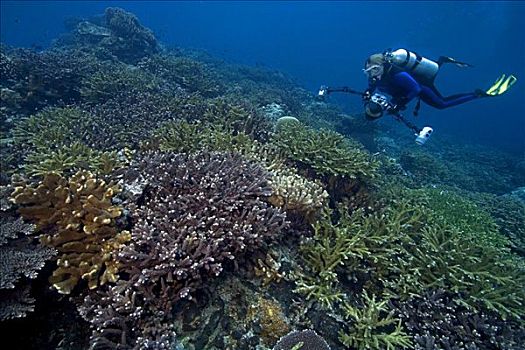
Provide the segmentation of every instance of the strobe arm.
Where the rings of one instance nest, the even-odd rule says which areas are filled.
[[[322,98],[327,96],[329,94],[335,92],[339,92],[353,94],[362,96],[366,93],[352,89],[346,86],[340,87],[332,87],[324,86],[324,85],[320,87],[318,94],[318,96]]]

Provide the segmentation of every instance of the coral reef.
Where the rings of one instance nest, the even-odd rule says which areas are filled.
[[[111,203],[111,199],[117,193],[118,188],[99,179],[89,172],[82,171],[77,173],[70,178],[66,179],[56,174],[47,174],[40,183],[34,186],[19,183],[12,195],[13,201],[21,206],[18,210],[23,217],[36,223],[37,229],[43,231],[42,241],[45,245],[55,247],[60,254],[57,263],[57,267],[50,278],[50,282],[60,293],[69,294],[81,279],[87,281],[89,289],[95,288],[100,284],[117,281],[118,265],[113,254],[129,239],[129,234],[126,230],[119,233],[115,225],[115,218],[121,215],[121,209]],[[48,233],[49,227],[55,227],[57,231]]]
[[[328,130],[317,131],[304,126],[293,123],[283,125],[281,129],[272,139],[272,143],[284,151],[288,158],[296,162],[299,167],[304,166],[311,168],[316,174],[323,175],[330,175],[346,177],[351,179],[358,178],[371,178],[375,176],[378,165],[362,147],[358,143],[345,138],[341,135],[335,132]]]
[[[417,149],[392,135],[377,137],[382,126],[347,114],[331,103],[321,102],[287,75],[267,68],[232,65],[203,52],[178,48],[165,49],[135,15],[118,8],[108,8],[103,15],[67,21],[70,32],[53,43],[53,49],[35,50],[0,47],[0,97],[1,165],[0,186],[0,320],[4,334],[13,329],[13,341],[23,347],[115,349],[306,349],[519,349],[524,342],[525,264],[525,207],[518,197],[525,184],[524,159],[476,146],[436,143]]]
[[[286,212],[298,213],[303,217],[305,217],[308,222],[313,223],[320,214],[323,208],[327,206],[329,195],[318,182],[312,181],[290,171],[281,170],[274,173],[269,183],[273,187],[273,192],[269,199],[270,203],[277,207],[283,208]]]
[[[0,294],[1,298],[0,307],[0,321],[13,318],[25,317],[28,313],[33,311],[35,299],[30,296],[30,285],[28,281],[36,278],[41,269],[44,267],[45,262],[53,258],[56,254],[55,249],[35,244],[32,235],[34,232],[34,225],[24,222],[22,218],[15,218],[13,211],[8,205],[4,205],[0,214]],[[8,197],[8,191],[2,190],[0,198],[3,199]]]
[[[132,304],[123,302],[106,305],[102,315],[92,309],[100,304],[90,302],[84,314],[95,313],[96,317],[92,322],[95,332],[92,338],[92,344],[109,341],[105,336],[116,334],[111,320],[119,320],[118,328],[123,340],[129,338],[138,347],[139,335],[128,332],[151,315],[156,318],[154,323],[163,323],[177,301],[192,297],[193,293],[202,286],[202,280],[220,275],[224,268],[244,254],[261,249],[279,234],[286,225],[285,215],[262,200],[271,194],[271,189],[268,185],[268,174],[260,166],[246,161],[239,155],[200,153],[195,155],[166,153],[150,155],[134,166],[136,176],[140,176],[147,185],[138,204],[129,206],[135,222],[131,234],[131,240],[118,254],[119,267],[129,278],[108,290],[109,295],[101,299],[133,300]],[[132,307],[136,303],[136,312]]]
[[[458,349],[519,349],[525,340],[525,330],[521,325],[514,322],[504,322],[498,316],[491,313],[479,313],[468,309],[457,302],[460,296],[439,289],[427,291],[423,296],[413,296],[407,302],[392,301],[392,306],[397,309],[397,314],[403,321],[414,340],[413,349],[422,350],[431,348]]]
[[[339,331],[339,340],[347,347],[353,347],[360,350],[367,349],[380,349],[393,350],[403,348],[412,348],[412,343],[410,337],[405,333],[401,324],[401,320],[394,317],[394,311],[387,308],[388,300],[376,300],[375,294],[371,297],[365,292],[363,295],[363,308],[355,307],[347,303],[343,307],[344,316],[350,323],[349,331]],[[395,325],[394,330],[388,330],[388,328]]]
[[[62,103],[71,103],[80,100],[80,93],[79,89],[81,80],[86,76],[96,71],[99,64],[93,56],[76,50],[67,50],[59,49],[37,52],[27,49],[16,49],[2,53],[2,61],[7,62],[2,66],[6,73],[0,75],[0,87],[2,88],[4,97],[11,96],[6,101],[7,105],[3,105],[10,113],[31,113],[46,106],[56,105]]]

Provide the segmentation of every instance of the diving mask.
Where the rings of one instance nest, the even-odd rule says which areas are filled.
[[[383,73],[384,69],[382,65],[380,65],[374,64],[369,66],[365,69],[363,69],[363,73],[367,75],[370,78],[375,78],[380,77]]]

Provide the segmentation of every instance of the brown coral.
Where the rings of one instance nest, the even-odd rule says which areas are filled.
[[[129,233],[125,231],[119,233],[115,225],[115,218],[121,215],[121,209],[111,203],[111,199],[118,192],[118,188],[99,179],[89,172],[80,171],[68,180],[56,174],[47,174],[41,182],[35,186],[17,186],[12,195],[13,202],[23,206],[18,210],[22,216],[35,222],[38,229],[46,233],[40,238],[44,244],[55,248],[60,252],[60,256],[57,262],[58,267],[49,280],[60,293],[69,294],[81,278],[86,280],[90,289],[96,288],[100,283],[113,282],[117,279],[118,266],[113,257],[113,252],[117,250],[121,244],[129,240]],[[50,228],[57,228],[53,233],[48,233]]]

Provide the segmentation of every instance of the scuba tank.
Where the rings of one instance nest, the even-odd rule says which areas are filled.
[[[387,51],[383,53],[385,59],[389,63],[409,73],[418,81],[433,82],[439,70],[439,64],[429,59],[423,57],[413,52],[403,49],[398,49],[394,51]]]

